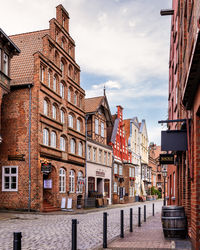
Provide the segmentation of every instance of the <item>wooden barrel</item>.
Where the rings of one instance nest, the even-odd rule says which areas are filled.
[[[185,215],[184,207],[180,206],[163,206],[162,209],[162,220],[163,232],[165,237],[174,238],[185,238],[187,235],[187,219]]]

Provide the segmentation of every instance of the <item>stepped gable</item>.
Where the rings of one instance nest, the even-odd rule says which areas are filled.
[[[33,83],[34,67],[34,58],[33,54],[37,52],[42,52],[43,48],[43,40],[42,38],[47,34],[49,34],[49,30],[47,28],[46,30],[42,30],[38,31],[19,34],[11,36],[10,37],[16,45],[20,48],[21,52],[19,56],[17,57],[13,57],[11,61],[11,79],[13,79],[11,82],[11,86],[16,85],[21,85],[26,84]]]

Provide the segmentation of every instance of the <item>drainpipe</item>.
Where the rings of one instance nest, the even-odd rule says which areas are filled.
[[[30,213],[31,207],[31,85],[28,85],[29,91],[29,133],[28,146],[29,162],[29,190],[28,205],[28,210]]]
[[[85,144],[85,199],[87,196],[88,189],[87,186],[87,122],[89,117],[90,116],[86,115],[85,120],[85,135],[86,139]]]

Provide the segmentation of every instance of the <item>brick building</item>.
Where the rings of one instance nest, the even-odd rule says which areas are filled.
[[[173,125],[169,122],[169,129],[171,130],[175,128],[179,131],[186,131],[187,145],[187,150],[177,151],[179,150],[174,151],[176,158],[176,163],[175,176],[173,182],[169,184],[170,188],[169,193],[176,197],[175,204],[184,206],[187,215],[188,227],[188,232],[192,241],[193,249],[200,249],[200,211],[199,207],[200,201],[200,148],[200,65],[199,53],[200,49],[200,1],[190,0],[185,1],[183,0],[173,0],[173,12],[171,26],[170,64],[169,95],[169,119],[184,119],[179,122],[175,122]],[[170,166],[169,169],[170,173],[174,172],[174,168]],[[174,186],[174,180],[176,185]]]
[[[2,135],[5,139],[0,146],[1,167],[0,172],[1,179],[0,200],[1,207],[7,208],[39,210],[45,210],[46,206],[60,207],[62,198],[72,200],[72,207],[76,206],[77,195],[84,195],[84,186],[83,179],[85,175],[85,123],[84,100],[85,92],[80,86],[80,69],[75,60],[75,43],[69,34],[69,15],[62,5],[56,6],[56,17],[50,20],[48,29],[11,36],[11,38],[21,50],[21,55],[12,59],[11,75],[12,79],[11,86],[12,91],[2,100]],[[6,184],[8,179],[10,187],[7,191]],[[14,177],[16,181],[15,189],[13,183]],[[7,175],[8,168],[10,171]]]
[[[9,93],[10,91],[10,80],[11,82],[10,73],[10,64],[11,58],[15,55],[19,55],[20,51],[19,49],[10,38],[6,35],[2,29],[0,29],[0,119],[1,117],[1,107],[3,96]],[[0,121],[0,143],[2,142],[1,129],[1,118]]]
[[[134,166],[132,163],[132,155],[128,148],[128,144],[125,135],[125,131],[123,117],[123,109],[121,106],[117,106],[117,114],[113,116],[113,128],[112,132],[109,137],[110,139],[109,145],[111,145],[113,149],[113,157],[114,155],[113,164],[113,203],[121,203],[134,201],[134,181],[135,173]]]
[[[111,204],[112,180],[112,147],[108,146],[107,137],[107,129],[112,127],[112,118],[106,95],[98,97],[90,98],[85,99],[85,105],[87,129],[87,143],[86,177],[87,179],[86,186],[87,184],[86,193],[89,197],[96,196],[104,198],[104,202]]]

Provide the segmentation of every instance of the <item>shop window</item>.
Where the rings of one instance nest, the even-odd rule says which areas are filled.
[[[93,177],[88,177],[88,194],[90,197],[91,193],[91,192],[95,191],[95,178]]]
[[[18,166],[3,166],[2,169],[2,191],[18,191]]]
[[[64,168],[60,168],[59,175],[59,192],[61,193],[65,193],[66,191],[66,172]]]
[[[69,191],[70,193],[74,193],[75,191],[75,172],[72,170],[70,170],[69,177]]]

